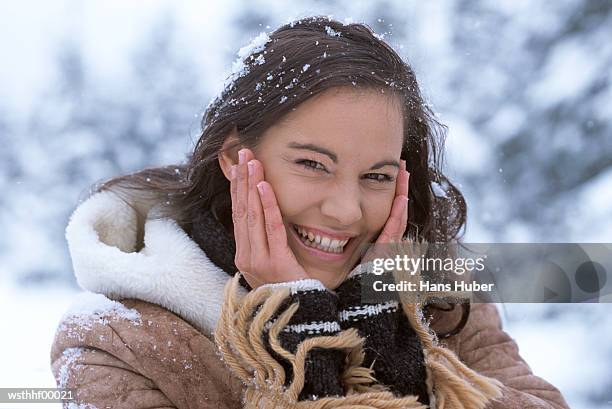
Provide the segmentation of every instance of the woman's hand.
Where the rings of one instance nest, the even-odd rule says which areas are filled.
[[[409,185],[409,174],[406,169],[406,164],[405,160],[400,160],[400,168],[396,180],[396,185],[395,196],[390,214],[385,225],[376,242],[376,244],[392,243],[401,241],[407,225],[407,212]]]
[[[360,263],[366,263],[376,258],[380,258],[395,257],[398,251],[402,251],[402,247],[398,244],[402,242],[404,233],[406,229],[408,216],[407,216],[409,184],[409,174],[406,169],[406,164],[405,160],[400,160],[400,168],[396,180],[396,186],[395,195],[390,214],[385,224],[374,245],[371,245],[368,250],[362,258]],[[395,246],[388,246],[393,243],[399,243]]]
[[[397,252],[402,249],[395,246],[384,245],[384,244],[397,243],[401,243],[407,224],[407,209],[409,185],[409,178],[410,174],[406,171],[406,164],[405,160],[400,160],[400,168],[396,178],[395,195],[390,213],[384,226],[375,243],[371,244],[365,243],[363,247],[359,251],[362,255],[358,264],[366,264],[376,258],[385,258],[389,257],[393,258]],[[339,277],[337,281],[331,288],[335,289],[345,281],[349,273]]]
[[[287,242],[287,235],[280,211],[271,185],[264,180],[263,168],[261,164],[249,149],[240,149],[239,154],[239,163],[231,167],[231,186],[232,214],[236,247],[235,264],[252,288],[265,284],[291,281],[308,278],[306,271],[297,261]]]

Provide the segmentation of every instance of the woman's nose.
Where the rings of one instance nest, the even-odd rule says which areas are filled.
[[[321,209],[322,214],[326,216],[334,219],[343,226],[349,226],[360,220],[363,216],[361,206],[361,200],[358,187],[346,187],[344,188],[333,189],[327,196],[323,202]]]

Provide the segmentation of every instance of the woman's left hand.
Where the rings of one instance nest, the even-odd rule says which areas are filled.
[[[366,263],[376,258],[394,257],[397,248],[388,246],[388,244],[402,242],[403,236],[407,226],[408,212],[409,173],[406,169],[406,164],[405,160],[400,160],[400,168],[396,180],[396,186],[395,195],[389,217],[384,226],[375,243],[371,245],[359,263]]]
[[[407,225],[408,214],[407,216],[408,203],[409,181],[410,174],[406,169],[406,164],[405,160],[400,160],[400,168],[396,180],[396,185],[395,196],[390,214],[385,225],[376,242],[376,244],[392,243],[401,241]]]

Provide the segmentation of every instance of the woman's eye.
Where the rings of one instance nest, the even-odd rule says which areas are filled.
[[[380,183],[393,182],[393,177],[386,174],[374,173],[370,173],[365,175],[366,179],[370,179]],[[370,177],[367,176],[372,176]]]
[[[322,171],[327,172],[327,168],[319,162],[312,160],[304,159],[296,161],[296,163],[311,170],[318,171]],[[364,176],[365,180],[366,179],[372,180],[376,182],[381,183],[393,182],[394,178],[390,175],[378,173],[369,173]]]
[[[326,171],[326,168],[320,163],[316,161],[312,160],[303,159],[301,160],[296,161],[296,163],[301,165],[309,169],[314,170],[319,170]]]

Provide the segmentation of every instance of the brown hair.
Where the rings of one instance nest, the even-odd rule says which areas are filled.
[[[245,57],[243,71],[234,74],[231,82],[208,107],[202,120],[202,133],[186,163],[179,165],[148,169],[109,180],[95,190],[101,191],[117,186],[133,195],[150,194],[168,203],[163,215],[176,219],[189,233],[191,220],[204,209],[211,209],[220,221],[231,226],[231,201],[229,191],[229,183],[222,173],[217,160],[222,145],[231,131],[236,130],[240,145],[251,148],[257,145],[260,136],[283,116],[311,97],[331,88],[343,86],[380,90],[401,97],[404,110],[404,141],[400,158],[405,159],[411,182],[409,197],[409,225],[406,232],[410,237],[418,237],[427,242],[447,242],[459,238],[466,219],[466,205],[462,194],[441,172],[443,148],[446,128],[436,120],[435,115],[422,98],[413,69],[365,24],[344,24],[325,17],[312,17],[284,25],[269,35],[269,41],[256,52]],[[443,193],[434,194],[432,183],[442,187]]]
[[[354,87],[358,89],[371,89],[399,97],[403,108],[404,126],[404,139],[400,158],[405,159],[410,178],[407,236],[427,242],[448,242],[460,238],[466,218],[466,205],[462,194],[442,173],[442,156],[446,127],[440,123],[422,97],[413,69],[387,44],[365,24],[344,24],[326,17],[311,17],[284,25],[268,35],[261,36],[252,53],[242,53],[241,70],[233,74],[224,90],[207,108],[202,119],[202,133],[186,163],[180,165],[149,169],[111,179],[100,186],[97,191],[119,188],[134,198],[151,195],[167,203],[163,216],[176,219],[189,235],[196,216],[205,209],[210,209],[233,236],[229,184],[218,164],[218,155],[228,135],[235,129],[240,146],[254,148],[263,133],[286,114],[310,98],[334,87]]]

